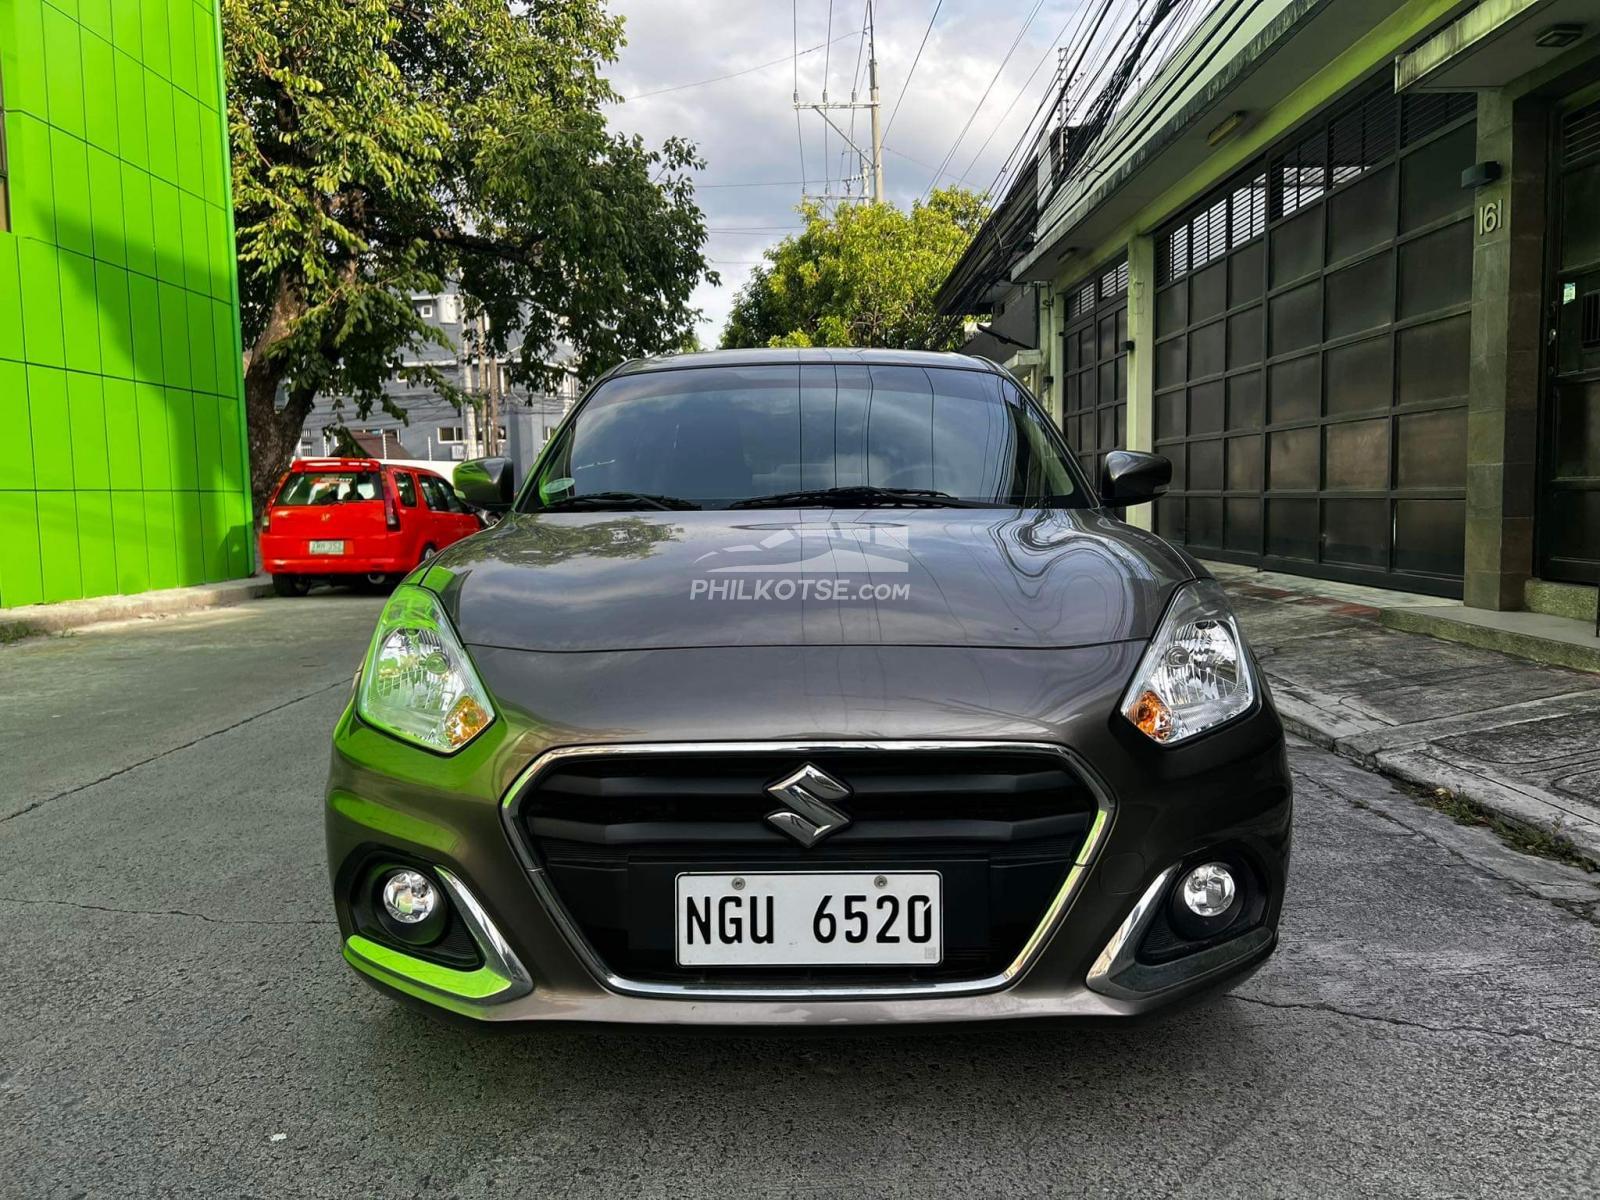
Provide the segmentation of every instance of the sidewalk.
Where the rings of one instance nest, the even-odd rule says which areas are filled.
[[[247,578],[197,586],[155,590],[131,595],[115,595],[47,604],[0,609],[0,644],[23,637],[60,632],[89,625],[154,616],[163,616],[231,606],[272,594],[271,577],[258,575]]]
[[[1540,665],[1488,650],[1381,626],[1379,612],[1441,607],[1433,598],[1207,563],[1231,596],[1288,729],[1364,766],[1430,789],[1444,788],[1459,797],[1536,828],[1566,837],[1583,855],[1600,862],[1600,674]]]

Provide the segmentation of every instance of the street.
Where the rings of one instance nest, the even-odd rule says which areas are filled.
[[[0,1195],[629,1195],[1456,1194],[1593,1195],[1600,1184],[1600,913],[1593,876],[1506,849],[1487,832],[1457,826],[1379,777],[1303,742],[1291,748],[1297,789],[1295,853],[1278,954],[1234,993],[1142,1022],[751,1036],[554,1027],[500,1035],[444,1026],[373,993],[342,962],[327,892],[320,816],[329,734],[381,602],[372,596],[313,595],[0,647],[0,861],[9,938],[0,973]]]

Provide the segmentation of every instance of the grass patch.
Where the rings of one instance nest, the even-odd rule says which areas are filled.
[[[1584,854],[1563,834],[1505,816],[1484,805],[1461,796],[1445,788],[1415,788],[1414,793],[1420,803],[1447,816],[1460,825],[1486,828],[1507,845],[1519,852],[1552,860],[1591,873],[1600,872],[1600,864]]]
[[[0,622],[0,645],[10,644],[21,641],[27,638],[37,636],[43,631],[37,627],[24,622]]]

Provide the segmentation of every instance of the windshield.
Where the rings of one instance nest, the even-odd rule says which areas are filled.
[[[1051,503],[1079,506],[1089,503],[1069,466],[1064,445],[1010,381],[993,373],[958,369],[864,365],[804,365],[663,370],[617,378],[601,386],[558,439],[523,503],[528,509],[590,507],[591,502],[716,509],[781,498],[795,504],[828,504],[828,496],[788,495],[846,489],[840,505],[905,502],[1003,506]]]
[[[304,472],[293,474],[285,484],[274,502],[275,506],[312,506],[372,500],[382,497],[379,473],[370,471],[348,472]]]

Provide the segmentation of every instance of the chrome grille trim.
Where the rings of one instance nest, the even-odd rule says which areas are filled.
[[[664,999],[736,1000],[826,999],[859,1000],[969,995],[993,992],[1009,987],[1032,965],[1068,912],[1110,831],[1116,808],[1109,792],[1083,760],[1066,747],[1048,742],[955,740],[886,740],[616,743],[561,747],[544,752],[517,776],[503,796],[500,808],[503,826],[541,904],[581,962],[602,986],[623,995]],[[517,802],[538,776],[559,763],[578,758],[698,754],[815,754],[852,751],[913,753],[984,752],[1052,754],[1061,757],[1093,795],[1098,809],[1072,866],[1037,926],[1006,970],[983,979],[899,985],[867,985],[857,984],[757,987],[746,984],[676,984],[629,979],[612,971],[596,952],[560,900],[546,872],[536,862],[519,825]]]

